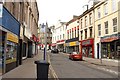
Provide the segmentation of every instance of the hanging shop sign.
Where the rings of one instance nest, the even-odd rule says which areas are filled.
[[[14,35],[10,33],[7,33],[7,40],[17,43],[18,43],[18,36]]]
[[[106,37],[101,37],[101,42],[111,42],[115,40],[119,39],[119,35],[117,34],[112,34],[114,35],[104,36]]]

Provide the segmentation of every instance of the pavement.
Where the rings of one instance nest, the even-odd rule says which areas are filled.
[[[36,64],[34,62],[38,60],[43,60],[43,51],[42,53],[39,49],[37,56],[36,54],[33,58],[28,58],[24,60],[23,61],[22,65],[19,66],[12,70],[8,72],[3,75],[2,76],[3,80],[6,80],[11,79],[11,80],[15,79],[16,80],[17,77],[17,80],[19,79],[24,80],[29,79],[27,80],[32,80],[30,79],[35,80],[36,80],[37,76],[36,68]],[[50,72],[49,70],[48,78],[51,78]]]
[[[97,68],[101,70],[107,71],[108,72],[113,73],[117,75],[119,75],[119,71],[120,73],[119,68],[120,65],[118,60],[104,59],[97,59],[93,58],[83,57],[83,60],[88,63],[91,64]]]

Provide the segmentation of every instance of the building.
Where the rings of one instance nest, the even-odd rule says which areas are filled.
[[[60,49],[58,50],[63,52],[64,49],[65,51],[65,45],[64,47],[65,43],[65,36],[66,26],[66,22],[62,22],[60,19],[55,26],[51,26],[52,34],[52,48],[55,48]]]
[[[79,35],[80,47],[80,53],[84,55],[83,56],[94,58],[94,14],[93,10],[94,10],[92,6],[91,8],[86,10],[84,13],[79,16],[79,25],[80,29],[79,33],[80,37]]]
[[[69,53],[75,51],[75,52],[79,52],[79,21],[78,17],[74,17],[74,15],[72,20],[71,18],[71,20],[67,22],[66,27],[66,39],[65,43],[67,44],[65,44],[66,48],[66,52]]]
[[[1,36],[0,34],[2,41],[1,39],[2,44],[1,42],[2,47],[0,48],[3,54],[3,61],[2,72],[3,74],[9,71],[22,64],[22,59],[30,58],[37,54],[37,50],[38,34],[37,35],[38,22],[39,14],[37,6],[37,2],[34,2],[22,1],[20,2],[4,2],[1,4],[0,5],[2,5],[2,17],[0,17],[0,19],[2,23],[0,23],[0,31],[2,34]]]
[[[103,58],[114,59],[118,59],[118,58],[120,55],[120,22],[119,24],[120,14],[119,16],[120,12],[120,1],[118,0],[109,0],[101,2],[94,6],[95,18],[95,54],[96,52],[95,57],[98,58]]]
[[[47,49],[51,49],[52,39],[52,34],[51,30],[47,25],[47,23],[45,26],[44,22],[42,25],[41,23],[39,29],[40,27],[40,49],[44,49],[45,45],[45,33],[47,36],[46,42],[47,44]],[[46,34],[45,31],[45,27],[47,27],[46,30]]]

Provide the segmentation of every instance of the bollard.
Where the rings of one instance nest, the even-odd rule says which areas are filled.
[[[49,67],[49,63],[47,61],[43,60],[41,61],[35,61],[35,63],[37,66],[37,79],[35,80],[48,80],[48,75]]]

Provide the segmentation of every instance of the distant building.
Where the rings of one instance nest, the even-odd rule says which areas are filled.
[[[44,49],[45,45],[45,27],[47,27],[47,49],[51,49],[52,39],[52,34],[51,29],[47,26],[45,25],[47,24],[40,24],[39,29],[40,27],[40,48],[43,49]]]

